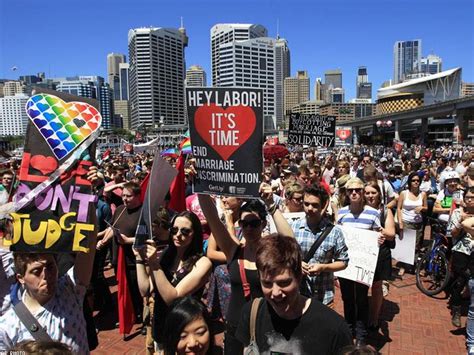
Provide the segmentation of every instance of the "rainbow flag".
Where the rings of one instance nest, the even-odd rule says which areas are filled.
[[[192,150],[191,149],[191,142],[189,137],[187,138],[186,138],[180,143],[179,147],[181,151],[182,154],[191,154]]]
[[[161,151],[160,154],[163,157],[169,156],[173,157],[177,157],[178,155],[178,153],[176,149],[174,148],[168,148],[168,149]]]

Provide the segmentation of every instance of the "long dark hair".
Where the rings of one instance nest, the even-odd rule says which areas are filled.
[[[191,296],[187,296],[182,298],[177,299],[172,303],[170,312],[167,315],[163,330],[164,355],[172,355],[176,354],[176,349],[183,329],[191,322],[202,317],[207,325],[210,333],[210,318],[206,306],[201,302]],[[211,333],[209,335],[210,341],[208,354],[211,350],[213,345],[213,337]]]
[[[192,224],[193,236],[191,243],[187,248],[183,255],[183,268],[188,271],[190,271],[199,258],[203,255],[203,233],[200,221],[195,213],[188,211],[184,211],[176,215],[175,215],[171,222],[172,227],[178,217],[183,217],[189,220]],[[175,245],[171,236],[170,236],[168,245],[170,246],[165,253],[161,262],[163,270],[168,270],[172,265],[177,254],[177,250]]]

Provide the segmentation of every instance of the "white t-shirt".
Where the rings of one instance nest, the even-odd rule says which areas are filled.
[[[89,350],[86,329],[86,324],[83,313],[83,303],[86,290],[85,286],[79,286],[74,279],[74,269],[72,268],[58,280],[57,288],[54,297],[49,301],[34,315],[40,324],[44,327],[51,338],[55,340],[70,346],[74,354],[89,354]],[[10,308],[0,319],[0,351],[7,350],[22,341],[27,340],[34,340],[30,333],[17,316],[13,308]]]
[[[10,299],[9,295],[10,289],[11,284],[15,282],[15,275],[13,261],[13,255],[9,250],[0,249],[0,317],[7,311],[10,305]]]

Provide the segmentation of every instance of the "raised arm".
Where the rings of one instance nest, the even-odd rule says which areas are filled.
[[[263,182],[260,187],[260,193],[261,197],[265,204],[269,213],[270,213],[273,218],[278,234],[285,236],[292,237],[294,238],[294,233],[291,227],[288,223],[286,219],[276,205],[273,199],[273,193],[272,189],[270,185]]]
[[[224,254],[225,254],[227,262],[231,261],[236,249],[239,245],[239,243],[236,239],[232,238],[229,232],[226,227],[219,218],[216,207],[213,201],[209,195],[198,194],[199,203],[208,223],[211,230],[212,234],[216,240],[217,244]]]
[[[161,267],[160,258],[157,254],[156,249],[151,243],[147,242],[147,253],[148,265],[156,286],[156,292],[158,292],[166,304],[169,305],[176,299],[182,297],[193,294],[207,283],[209,274],[212,268],[212,263],[208,258],[204,256],[199,259],[188,274],[175,286],[170,283]]]

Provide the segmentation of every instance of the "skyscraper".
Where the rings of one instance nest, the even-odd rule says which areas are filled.
[[[296,77],[291,77],[285,78],[284,83],[284,107],[285,115],[289,115],[293,107],[299,104],[310,100],[310,80],[308,76],[307,71],[298,71]]]
[[[130,30],[128,35],[129,55],[129,80],[130,112],[131,128],[134,129],[143,124],[149,127],[155,127],[163,119],[164,125],[184,125],[186,121],[184,88],[185,72],[185,61],[184,50],[188,42],[184,28],[177,29],[167,28],[139,28]]]
[[[29,97],[23,93],[16,93],[16,94],[0,98],[0,136],[18,136],[25,135],[28,121],[28,116],[26,112],[25,107]]]
[[[65,92],[70,94],[87,98],[93,98],[99,101],[100,112],[102,117],[102,126],[105,130],[111,128],[113,124],[113,116],[114,112],[113,107],[113,102],[112,91],[108,83],[104,83],[104,78],[100,76],[75,76],[77,77],[57,78],[52,80],[57,83],[56,90],[61,92]]]
[[[119,96],[115,96],[114,103],[114,115],[115,121],[121,123],[119,126],[126,129],[130,129],[130,121],[129,94],[129,63],[119,63],[119,88],[118,92]],[[113,95],[116,95],[115,91]]]
[[[323,96],[323,100],[327,103],[344,103],[344,90],[342,84],[342,74],[341,70],[337,69],[335,70],[329,70],[325,72],[325,81],[322,87]]]
[[[356,97],[359,99],[371,99],[372,97],[372,83],[368,81],[367,67],[363,66],[362,66],[358,68],[358,73],[356,81],[356,93],[357,93]]]
[[[114,99],[119,99],[119,95],[120,87],[119,89],[120,77],[119,79],[120,73],[120,64],[125,62],[125,55],[121,54],[113,53],[107,54],[107,66],[108,82],[114,93]]]
[[[206,73],[202,67],[198,65],[192,65],[186,72],[186,86],[189,87],[203,87],[207,86],[207,80]]]
[[[13,96],[19,93],[23,93],[25,92],[25,88],[23,84],[19,81],[8,81],[4,83],[3,92],[5,97],[6,96]]]
[[[212,27],[210,32],[211,36],[211,54],[212,76],[212,82],[213,86],[220,86],[220,76],[221,66],[226,64],[221,62],[220,53],[220,46],[223,44],[230,43],[234,41],[243,41],[260,37],[267,37],[267,32],[266,28],[260,25],[248,24],[217,24]]]
[[[262,88],[263,92],[264,129],[277,129],[276,119],[277,101],[277,82],[276,78],[277,74],[283,78],[287,69],[286,56],[289,52],[285,42],[281,41],[279,45],[281,52],[279,67],[276,66],[276,39],[267,37],[267,31],[262,25],[240,24],[217,24],[211,28],[211,50],[213,81],[213,86],[230,87],[239,86],[243,87]]]
[[[439,56],[432,54],[430,54],[426,57],[422,57],[420,63],[420,72],[426,74],[434,74],[438,73],[442,71],[442,60]]]
[[[409,74],[414,74],[420,72],[420,68],[422,49],[422,44],[420,39],[409,41],[399,41],[395,42],[394,47],[394,75],[393,79],[395,84],[404,81]]]
[[[276,75],[275,79],[276,89],[276,127],[282,127],[286,110],[284,108],[284,80],[289,77],[291,72],[290,67],[290,52],[287,40],[277,37],[275,44],[275,63]]]

